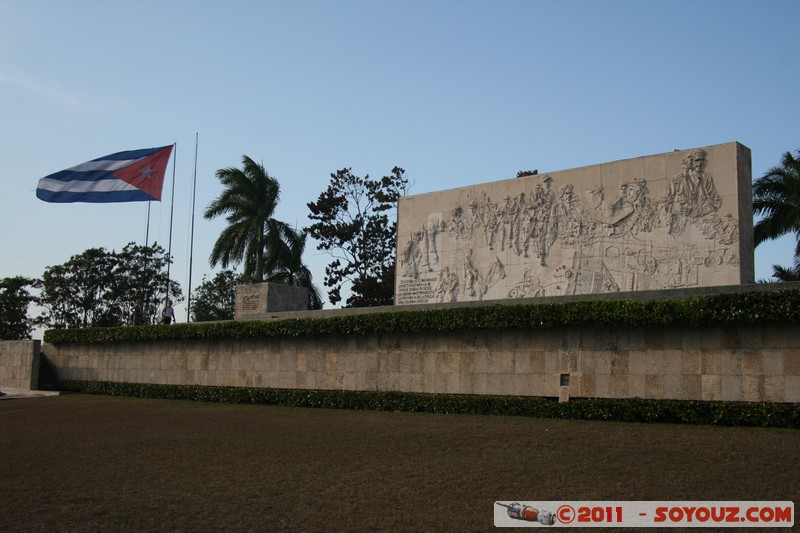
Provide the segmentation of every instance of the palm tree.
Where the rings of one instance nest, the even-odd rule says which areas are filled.
[[[209,220],[225,213],[229,225],[223,230],[214,245],[209,260],[211,266],[216,266],[218,262],[225,268],[232,264],[244,263],[244,276],[255,283],[263,281],[267,263],[274,265],[280,264],[277,257],[284,241],[298,238],[291,227],[273,218],[280,194],[280,186],[277,180],[268,174],[262,165],[256,163],[245,154],[242,159],[243,169],[231,167],[217,170],[216,175],[225,188],[219,196],[205,210],[204,217]]]
[[[773,265],[773,278],[780,282],[789,282],[800,281],[800,255],[796,255],[794,259],[794,263],[792,267],[785,267],[778,265]]]
[[[307,234],[294,234],[282,241],[273,248],[273,252],[266,263],[266,281],[309,288],[309,309],[321,309],[323,303],[319,291],[312,281],[312,273],[302,261],[306,242]]]
[[[763,215],[762,219],[754,225],[754,238],[756,246],[764,241],[775,239],[789,233],[794,233],[797,240],[797,245],[795,249],[795,257],[800,256],[800,161],[789,152],[785,152],[782,158],[781,165],[769,169],[762,177],[757,179],[753,185],[753,210],[755,215]],[[800,156],[800,150],[796,153]]]

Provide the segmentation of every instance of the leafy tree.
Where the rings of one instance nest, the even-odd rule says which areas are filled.
[[[98,326],[118,326],[130,323],[132,307],[137,300],[141,300],[144,313],[144,323],[153,323],[160,310],[159,303],[166,293],[168,284],[165,268],[169,259],[163,248],[157,245],[151,247],[141,246],[130,243],[119,253],[107,251],[103,248],[91,248],[81,254],[72,256],[66,263],[46,268],[41,280],[37,284],[40,289],[40,294],[36,301],[44,310],[38,321],[51,328],[68,328]],[[175,302],[182,301],[180,285],[175,281],[169,281],[169,295]]]
[[[322,300],[318,290],[312,281],[312,273],[302,261],[307,235],[301,233],[294,238],[280,243],[276,250],[274,264],[268,265],[266,281],[287,285],[306,287],[309,291],[308,309],[322,309]]]
[[[196,289],[196,296],[192,303],[192,320],[197,322],[204,321],[233,320],[235,312],[235,291],[236,285],[245,284],[245,276],[230,270],[221,270],[210,280],[204,275],[201,285]]]
[[[753,210],[755,215],[763,215],[762,219],[754,225],[754,237],[756,246],[765,241],[778,238],[789,233],[794,233],[797,241],[795,249],[795,257],[800,257],[800,160],[794,157],[790,152],[785,152],[782,158],[781,165],[770,168],[764,175],[756,180],[753,185]]]
[[[389,212],[396,207],[398,199],[407,193],[409,184],[402,168],[394,167],[390,175],[373,181],[368,174],[362,178],[353,174],[350,168],[341,169],[331,175],[331,181],[327,189],[320,194],[316,202],[307,204],[311,212],[309,217],[314,223],[306,229],[312,237],[318,241],[318,249],[327,251],[334,259],[326,268],[325,286],[329,287],[328,296],[333,305],[342,300],[341,290],[349,283],[351,295],[345,303],[349,306],[371,306],[392,304],[394,296],[394,275],[396,228],[396,218],[390,219]]]
[[[365,307],[385,305],[391,305],[394,301],[395,264],[385,266],[380,277],[369,276],[357,278],[352,284],[351,295],[347,301],[348,305],[352,307]]]
[[[28,317],[28,306],[35,300],[25,287],[33,286],[34,280],[25,277],[17,276],[0,280],[0,340],[18,340],[29,339],[33,328],[33,320]]]
[[[143,324],[155,324],[160,322],[162,308],[167,297],[176,303],[183,300],[180,284],[174,280],[168,280],[166,272],[167,264],[172,262],[165,249],[156,243],[151,246],[145,246],[129,243],[119,252],[115,254],[114,281],[110,289],[109,296],[115,303],[120,312],[120,321],[123,325],[130,322],[128,317],[132,317],[133,308],[138,300],[142,303]]]
[[[267,264],[275,266],[278,260],[275,256],[282,242],[297,237],[290,226],[273,218],[280,197],[280,187],[278,181],[267,173],[263,166],[244,155],[242,169],[231,167],[217,170],[216,175],[224,187],[221,195],[210,203],[203,216],[209,220],[224,214],[228,223],[214,244],[209,261],[211,266],[219,264],[224,268],[244,262],[244,276],[255,282],[263,282]]]
[[[67,328],[86,327],[101,323],[109,326],[115,311],[108,293],[113,280],[113,273],[114,262],[110,253],[103,248],[91,248],[80,254],[72,256],[66,263],[46,268],[41,280],[41,292],[37,302],[45,311],[40,318],[45,325],[55,328]]]

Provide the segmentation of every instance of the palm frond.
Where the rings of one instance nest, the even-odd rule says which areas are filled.
[[[800,255],[800,161],[789,152],[785,152],[782,158],[781,165],[768,169],[766,173],[753,183],[753,209],[754,215],[763,217],[754,226],[754,241],[756,245],[768,240],[776,239],[790,233],[795,233],[798,237],[795,255]]]

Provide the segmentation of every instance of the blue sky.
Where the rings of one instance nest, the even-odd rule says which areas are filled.
[[[3,163],[4,207],[0,212],[0,276],[41,276],[43,270],[93,246],[119,250],[130,241],[145,243],[146,204],[48,204],[34,197],[39,177],[114,152],[176,143],[172,273],[186,292],[191,254],[193,288],[217,270],[208,265],[208,255],[225,222],[203,220],[201,211],[222,191],[214,172],[221,167],[240,166],[243,153],[262,163],[283,188],[277,218],[300,227],[308,224],[306,204],[326,188],[331,173],[348,166],[358,175],[384,176],[395,165],[405,168],[416,194],[514,177],[519,169],[558,170],[738,140],[751,149],[754,178],[779,163],[782,152],[799,150],[800,35],[796,29],[800,3],[792,0],[550,1],[357,0],[319,1],[188,1],[0,0],[0,159]],[[756,248],[756,279],[770,276],[772,264],[790,265],[794,241],[789,237]],[[169,239],[171,162],[162,203],[152,203],[150,237],[166,247]],[[190,255],[191,195],[196,133],[199,137],[194,248]],[[310,245],[305,258],[321,288],[327,257]],[[178,306],[178,320],[185,321],[185,310]]]

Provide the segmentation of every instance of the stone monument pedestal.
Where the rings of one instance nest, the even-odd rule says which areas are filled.
[[[308,309],[308,289],[304,287],[292,286],[270,283],[258,283],[260,284],[240,285],[236,286],[236,297],[235,320],[252,320],[267,319],[271,313],[293,311],[302,311]]]

